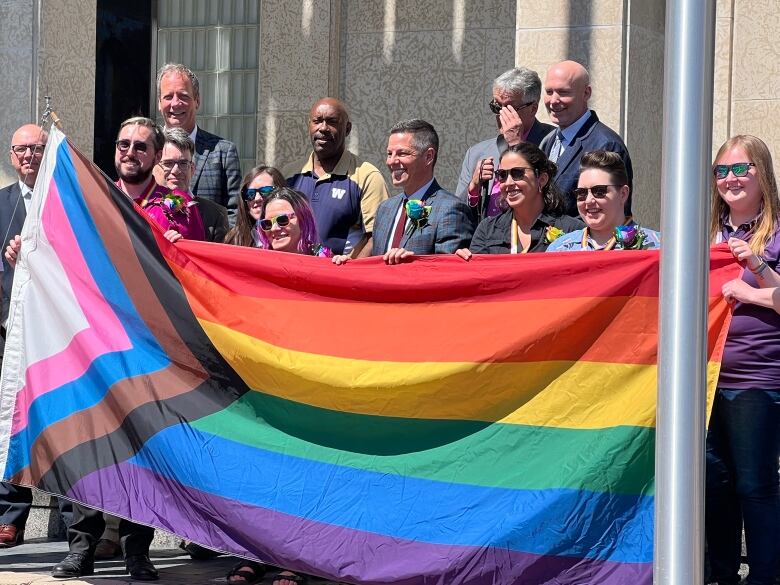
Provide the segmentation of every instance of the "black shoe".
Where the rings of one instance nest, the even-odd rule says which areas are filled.
[[[130,555],[125,558],[126,569],[133,579],[144,581],[150,581],[157,580],[159,577],[158,571],[154,566],[147,555]]]
[[[59,563],[54,566],[51,573],[53,578],[72,578],[91,575],[94,575],[94,561],[91,555],[87,553],[77,553],[71,552]]]

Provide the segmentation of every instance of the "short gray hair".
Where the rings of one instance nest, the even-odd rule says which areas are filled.
[[[163,148],[164,142],[164,136],[162,130],[154,121],[149,118],[140,116],[132,117],[124,121],[120,125],[120,130],[125,127],[131,125],[137,125],[146,127],[151,130],[153,142],[156,151],[158,152]]]
[[[189,152],[192,156],[195,152],[195,144],[186,131],[179,127],[174,127],[172,128],[167,128],[163,131],[165,139],[165,143],[175,145],[181,152]]]
[[[435,152],[434,163],[438,155],[439,145],[439,137],[434,127],[429,123],[421,119],[413,119],[399,122],[392,126],[389,134],[408,133],[412,135],[412,143],[420,154],[429,148],[433,148]]]
[[[494,80],[493,88],[502,90],[509,93],[523,96],[524,101],[538,103],[540,99],[542,86],[541,80],[537,72],[524,67],[519,67],[508,70]]]
[[[159,100],[161,96],[161,81],[164,76],[170,73],[177,73],[189,79],[193,89],[193,99],[198,100],[200,99],[199,86],[199,79],[191,69],[182,64],[174,63],[167,63],[160,68],[157,75],[157,95]]]

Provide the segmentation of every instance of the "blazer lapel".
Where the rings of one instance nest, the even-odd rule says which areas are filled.
[[[194,158],[196,162],[196,168],[191,183],[191,189],[195,188],[201,175],[210,151],[211,143],[205,140],[205,136],[202,129],[198,127],[198,131],[196,135],[196,151],[194,154]]]
[[[425,204],[432,204],[437,193],[441,188],[435,179],[423,195],[422,199]],[[405,248],[408,244],[409,240],[415,235],[417,228],[414,223],[410,223],[410,227],[405,231],[401,241],[400,247]],[[433,210],[431,212],[432,215]]]

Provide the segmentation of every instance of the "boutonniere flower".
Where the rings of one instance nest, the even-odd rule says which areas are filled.
[[[545,229],[544,236],[544,242],[547,246],[553,242],[564,234],[563,230],[560,229],[554,226],[549,226]]]
[[[428,225],[428,218],[431,212],[432,206],[426,206],[422,200],[416,199],[406,201],[405,207],[407,216],[411,223],[410,228],[415,229],[419,229]]]
[[[169,211],[173,213],[184,209],[186,205],[186,201],[184,197],[173,192],[169,192],[171,193],[166,194],[162,201],[162,205]]]
[[[334,257],[332,251],[328,248],[320,244],[316,244],[318,245],[313,245],[311,251],[311,255],[317,257],[330,258]]]
[[[621,249],[643,249],[646,237],[646,235],[638,224],[621,225],[616,227],[614,231],[614,236],[617,243]]]

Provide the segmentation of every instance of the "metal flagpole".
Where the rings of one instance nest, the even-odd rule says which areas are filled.
[[[654,582],[658,585],[698,585],[703,583],[705,398],[706,394],[707,300],[709,256],[708,228],[711,154],[715,0],[667,0],[666,9],[661,229],[662,233],[658,399],[657,419]]]

